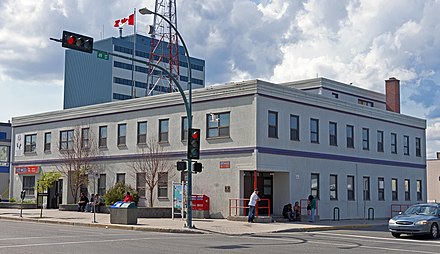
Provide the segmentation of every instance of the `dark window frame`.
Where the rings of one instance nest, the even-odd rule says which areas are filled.
[[[290,118],[290,140],[295,141],[299,141],[300,139],[300,120],[298,115],[292,115],[291,113]],[[294,122],[291,121],[294,120]]]
[[[169,122],[170,124],[169,118],[165,118],[167,119],[159,119],[159,130],[158,137],[159,143],[168,143],[169,141]]]
[[[415,151],[416,157],[421,157],[421,139],[418,137],[416,137],[415,140]]]
[[[377,152],[384,152],[384,131],[378,130],[377,133]]]
[[[337,138],[337,123],[335,122],[329,122],[329,145],[332,146],[336,146],[338,145]]]
[[[422,180],[416,180],[416,189],[417,201],[421,201],[423,200],[422,187]]]
[[[207,127],[206,137],[207,139],[216,138],[229,138],[230,136],[230,119],[231,115],[230,112],[220,112],[218,113],[211,113],[206,115],[206,129]]]
[[[367,151],[370,150],[370,145],[369,147],[370,141],[369,128],[364,128],[366,127],[362,128],[362,149]]]
[[[330,184],[329,186],[330,200],[338,200],[338,175],[334,174],[330,174]],[[335,181],[332,181],[333,180]]]
[[[74,130],[63,130],[65,131],[60,131],[60,138],[59,143],[60,151],[64,151],[73,149],[74,141]]]
[[[391,189],[392,197],[392,201],[398,201],[398,179],[396,178],[392,178],[391,181]]]
[[[354,134],[355,136],[354,130],[354,126],[352,125],[346,125],[346,144],[347,148],[354,148]],[[351,138],[350,136],[351,134]]]
[[[312,195],[317,199],[319,199],[320,195],[320,180],[319,178],[320,174],[318,173],[311,173],[311,180],[310,184],[311,194]],[[314,179],[316,179],[316,186],[314,186]]]
[[[364,201],[370,201],[371,196],[370,194],[371,190],[370,181],[370,177],[368,176],[363,176],[363,197]]]
[[[405,197],[405,201],[409,201],[411,200],[411,196],[410,194],[411,190],[410,183],[410,179],[404,179],[404,189]]]
[[[23,175],[22,182],[22,189],[25,190],[25,196],[34,196],[35,194],[35,186],[36,188],[35,181],[35,176],[33,175]]]
[[[319,119],[313,118],[311,118],[310,121],[310,142],[313,143],[319,144]]]
[[[159,172],[158,174],[157,193],[158,198],[161,199],[168,198],[168,172]]]
[[[48,132],[44,133],[44,152],[50,152],[51,150],[52,138],[52,134],[51,132]]]
[[[404,135],[403,138],[404,148],[403,146],[404,150],[404,155],[405,155],[409,156],[410,154],[410,147],[409,140],[410,140],[408,135]]]
[[[81,131],[81,147],[84,148],[90,148],[90,128],[82,128]]]
[[[355,177],[352,175],[348,175],[347,178],[347,200],[350,201],[354,201],[355,199]],[[351,182],[351,187],[350,184],[350,180]]]
[[[378,177],[378,200],[380,201],[384,201],[385,199],[385,181],[384,177]],[[381,185],[382,183],[382,187]]]
[[[391,153],[393,154],[397,154],[397,134],[395,133],[391,133],[391,143],[390,141],[391,149]]]
[[[278,138],[278,112],[268,110],[268,137],[271,138]],[[275,122],[272,122],[273,121]]]
[[[127,128],[127,124],[125,123],[119,123],[117,129],[117,146],[126,146]]]
[[[141,122],[137,122],[137,144],[146,144],[147,142],[147,136],[148,126],[147,121],[139,121]],[[143,126],[145,126],[145,134],[143,131]]]
[[[98,144],[100,148],[106,148],[107,146],[108,131],[108,127],[106,126],[99,126],[99,139]]]
[[[25,135],[25,140],[24,153],[32,153],[36,152],[36,146],[37,134],[27,134],[29,135]]]

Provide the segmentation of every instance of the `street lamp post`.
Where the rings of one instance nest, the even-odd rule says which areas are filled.
[[[171,21],[164,16],[156,12],[152,11],[145,7],[146,8],[139,9],[139,13],[143,15],[156,15],[158,16],[168,23],[175,32],[182,43],[186,55],[188,67],[187,66],[188,74],[188,108],[189,108],[187,117],[188,125],[188,129],[189,131],[192,127],[192,76],[190,58],[188,50],[184,41],[182,37],[177,29],[171,22]],[[188,168],[188,189],[187,212],[187,222],[186,227],[191,228],[193,227],[192,222],[192,203],[191,205],[192,199],[192,160],[188,154],[187,158],[188,164],[187,168]]]

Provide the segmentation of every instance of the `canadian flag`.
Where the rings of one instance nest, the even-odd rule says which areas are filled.
[[[129,26],[130,25],[134,25],[134,14],[132,14],[127,17],[129,18],[124,18],[116,20],[115,19],[114,27],[118,27],[117,28],[124,26],[127,22]]]

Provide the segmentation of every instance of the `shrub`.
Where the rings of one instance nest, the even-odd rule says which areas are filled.
[[[131,186],[121,182],[117,183],[107,191],[104,195],[104,203],[107,205],[111,205],[118,201],[123,201],[127,192],[130,192],[133,197],[136,204],[137,204],[139,198],[138,194],[135,189],[134,190]]]
[[[16,201],[17,200],[13,197],[12,196],[9,200],[10,203],[15,203]]]

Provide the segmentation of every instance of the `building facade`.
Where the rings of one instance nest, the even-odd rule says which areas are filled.
[[[147,82],[147,76],[148,66],[145,64],[135,63],[134,73],[132,61],[118,57],[100,55],[96,52],[89,54],[73,50],[66,50],[65,55],[64,101],[64,109],[113,101],[129,99],[136,97],[143,97],[149,95],[155,95],[170,92],[170,86],[159,83],[155,85],[151,81]],[[133,57],[134,40],[135,36],[117,37],[113,37],[94,42],[94,49],[96,49],[128,57]],[[205,87],[205,61],[197,58],[191,57],[192,85],[193,89],[196,89]],[[151,38],[138,34],[136,37],[136,59],[148,62],[150,52]],[[179,82],[183,89],[186,90],[188,81],[188,64],[184,49],[180,45],[179,50],[180,71]],[[135,81],[135,87],[133,87],[133,78]],[[163,67],[168,68],[166,63]]]
[[[281,214],[283,205],[305,199],[311,194],[318,198],[318,213],[322,219],[331,219],[335,208],[339,209],[341,219],[364,218],[372,208],[376,218],[391,217],[391,204],[410,204],[426,201],[426,183],[425,120],[400,114],[397,107],[387,109],[387,95],[359,88],[323,78],[278,84],[255,80],[197,89],[193,94],[193,127],[202,129],[201,156],[200,161],[203,165],[203,172],[193,176],[193,193],[207,195],[210,199],[210,216],[214,218],[228,217],[234,199],[248,199],[254,187],[260,188],[260,194],[273,214]],[[144,187],[130,167],[130,163],[139,156],[139,151],[147,138],[155,138],[174,162],[186,158],[186,115],[180,94],[172,93],[143,98],[102,104],[13,118],[12,123],[15,142],[19,138],[25,141],[24,147],[29,150],[14,151],[13,172],[11,176],[13,195],[18,196],[25,183],[35,181],[41,172],[55,170],[60,162],[60,150],[70,142],[68,133],[76,128],[89,129],[98,140],[99,155],[94,161],[101,165],[99,174],[103,177],[98,187],[105,191],[121,179],[140,190]],[[154,191],[154,206],[171,207],[172,182],[181,180],[180,174],[174,169],[162,175],[160,183]],[[67,191],[67,178],[60,184],[64,202],[70,202]],[[39,170],[33,174],[22,174],[22,168],[34,167]],[[386,85],[399,85],[399,81],[392,78],[386,81]],[[31,191],[29,197],[34,198]]]
[[[4,199],[8,199],[9,195],[9,178],[10,164],[11,130],[11,123],[0,123],[0,200]]]
[[[440,202],[440,152],[437,152],[437,158],[435,159],[428,159],[427,162],[427,200],[431,202]]]

